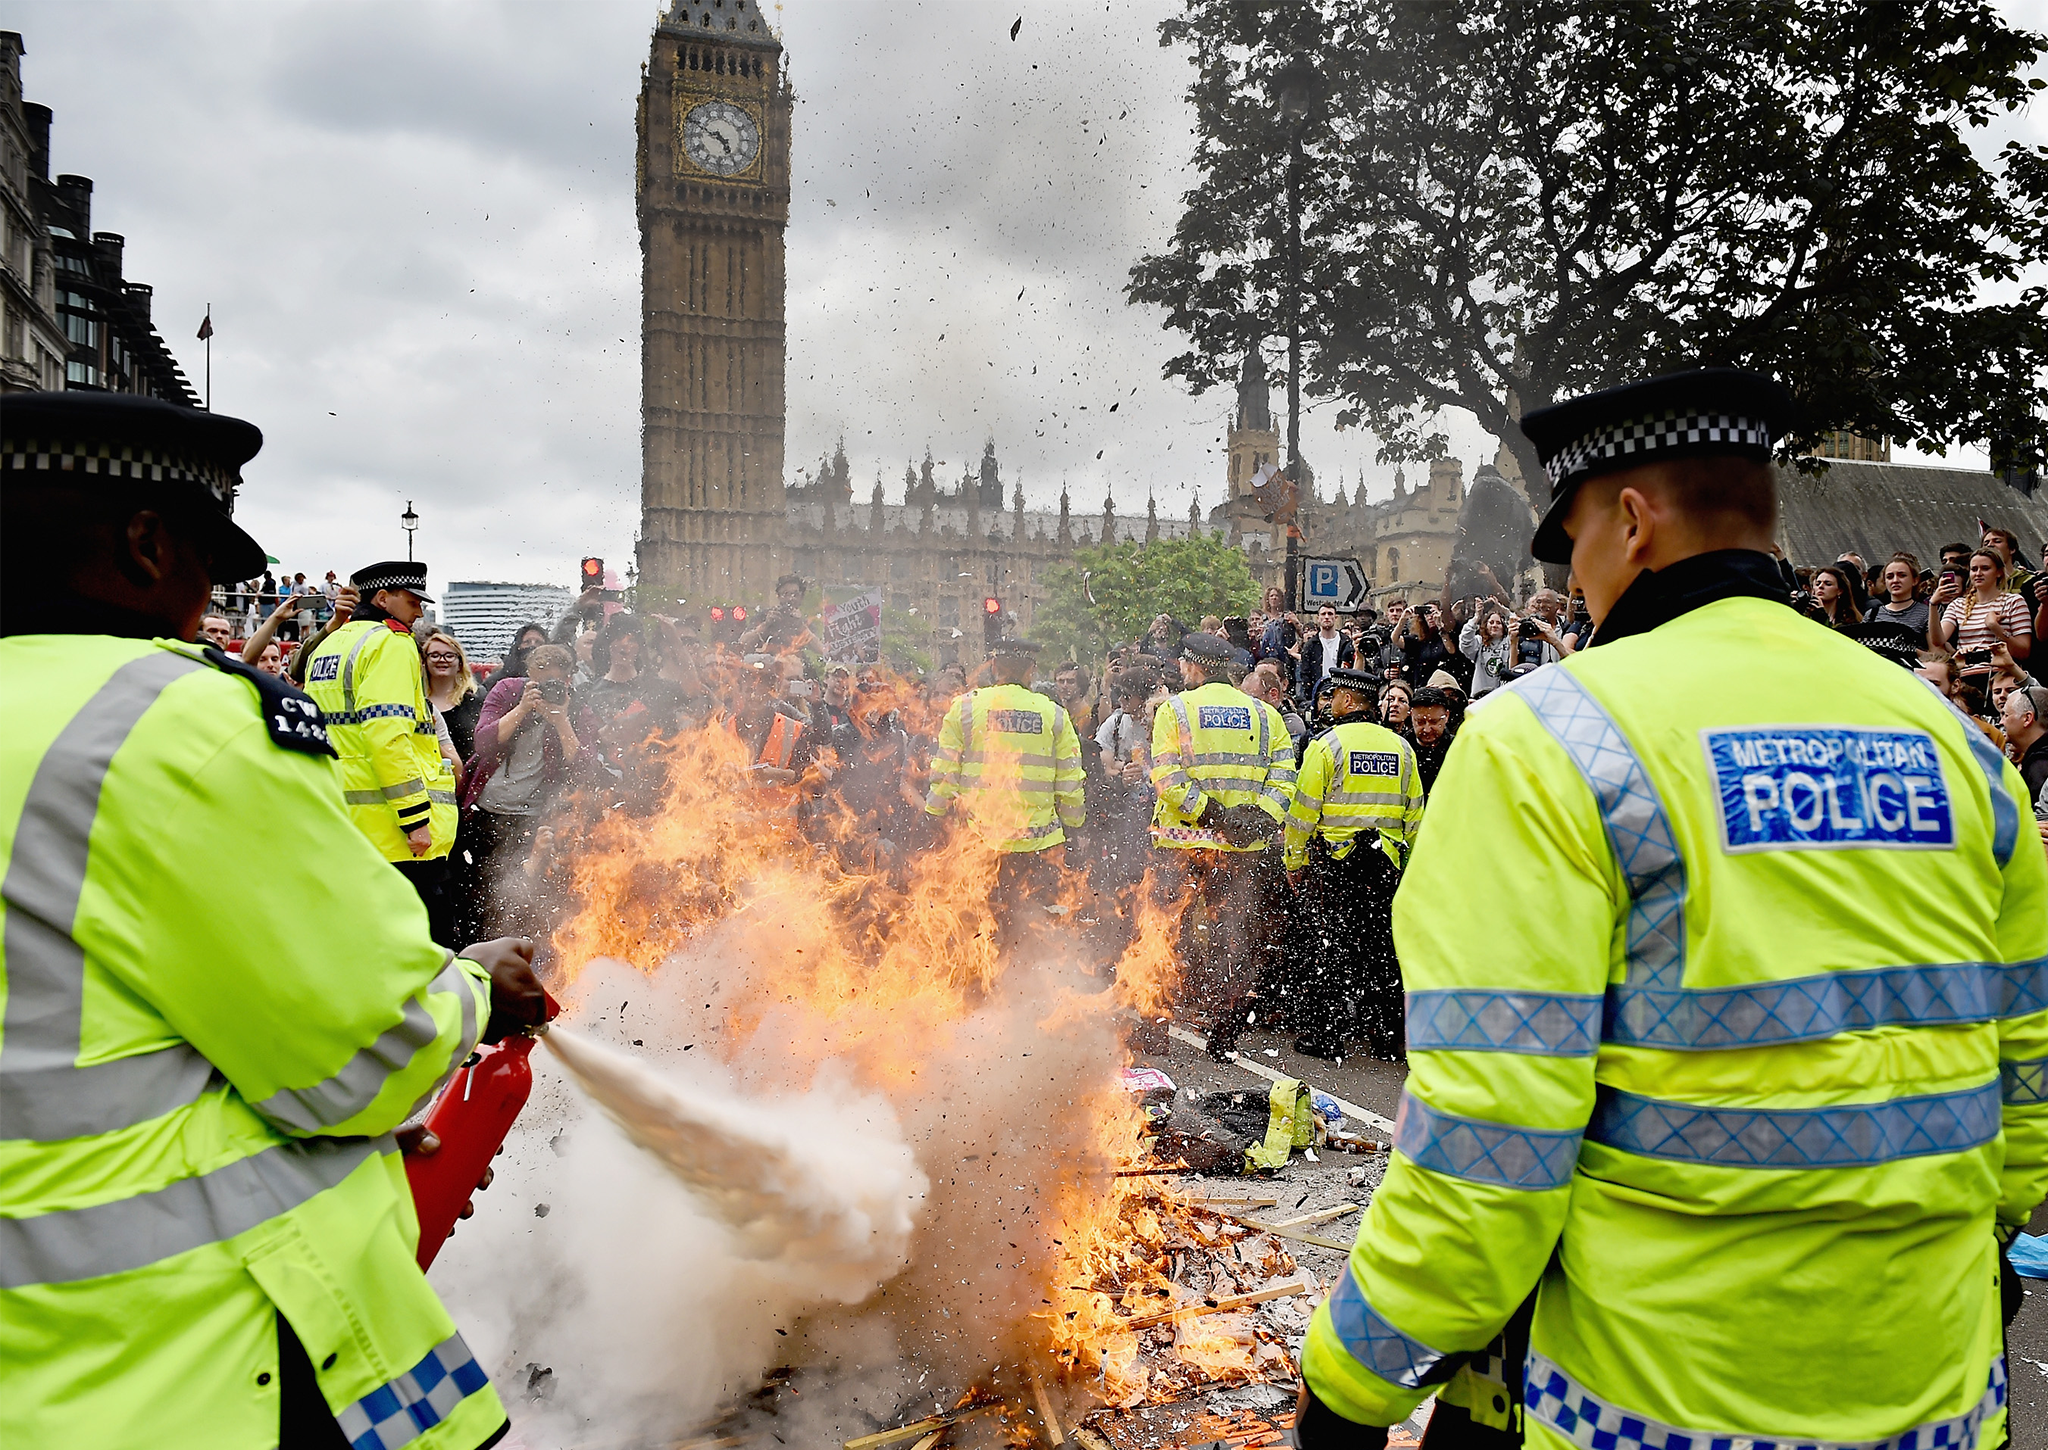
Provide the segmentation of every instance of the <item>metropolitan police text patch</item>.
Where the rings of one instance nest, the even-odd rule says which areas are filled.
[[[1728,851],[1841,847],[1940,848],[1954,844],[1951,805],[1934,743],[1927,733],[1824,726],[1782,726],[1701,732],[1720,798],[1724,840]]]
[[[992,729],[1007,733],[1044,734],[1043,717],[1036,712],[1021,710],[992,710],[988,716]]]
[[[1348,770],[1352,775],[1398,776],[1400,772],[1400,759],[1397,754],[1385,752],[1350,751],[1349,755]]]
[[[1198,707],[1198,726],[1204,729],[1225,729],[1247,731],[1252,730],[1252,717],[1249,707],[1208,705]]]
[[[339,677],[341,656],[336,653],[316,657],[311,663],[309,678],[314,681],[324,682],[334,680]]]

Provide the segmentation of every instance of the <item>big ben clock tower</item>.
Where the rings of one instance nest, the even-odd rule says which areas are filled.
[[[784,234],[789,211],[791,93],[781,72],[782,48],[757,0],[672,0],[656,27],[638,106],[637,206],[643,258],[643,490],[639,566],[643,598],[704,603],[757,600],[770,594],[784,522],[785,332]]]

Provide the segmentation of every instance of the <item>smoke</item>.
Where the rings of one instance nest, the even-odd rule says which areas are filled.
[[[536,1054],[536,1091],[499,1160],[500,1179],[440,1256],[433,1276],[478,1356],[492,1371],[526,1445],[619,1444],[701,1430],[735,1408],[776,1368],[796,1367],[801,1396],[783,1396],[776,1431],[790,1443],[832,1443],[948,1407],[973,1384],[1018,1384],[1040,1364],[1063,1197],[1109,1169],[1099,1142],[1107,1103],[1118,1103],[1116,1026],[1092,994],[1103,985],[1048,948],[963,996],[934,964],[927,989],[907,988],[886,969],[845,982],[829,967],[846,934],[796,872],[787,881],[754,880],[749,904],[647,973],[601,959],[577,975],[552,1059]],[[560,1069],[567,1068],[603,1109],[596,1112]]]
[[[561,1028],[544,1039],[576,1082],[633,1143],[656,1156],[732,1234],[732,1250],[745,1259],[778,1262],[807,1272],[812,1289],[823,1299],[856,1304],[903,1264],[915,1215],[930,1186],[884,1103],[813,1090],[811,1101],[781,1112],[676,1084],[624,1054]]]

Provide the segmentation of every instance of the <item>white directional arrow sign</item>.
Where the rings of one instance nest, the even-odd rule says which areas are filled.
[[[1328,605],[1340,611],[1354,610],[1364,604],[1369,594],[1370,581],[1356,558],[1306,558],[1299,561],[1299,576],[1303,598],[1302,608],[1312,610]]]

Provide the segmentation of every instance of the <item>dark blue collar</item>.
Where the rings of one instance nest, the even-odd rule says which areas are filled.
[[[1732,549],[1709,552],[1683,559],[1661,570],[1641,572],[1597,627],[1591,644],[1600,645],[1651,631],[1711,602],[1732,597],[1756,597],[1789,606],[1790,596],[1773,556],[1759,551]]]

